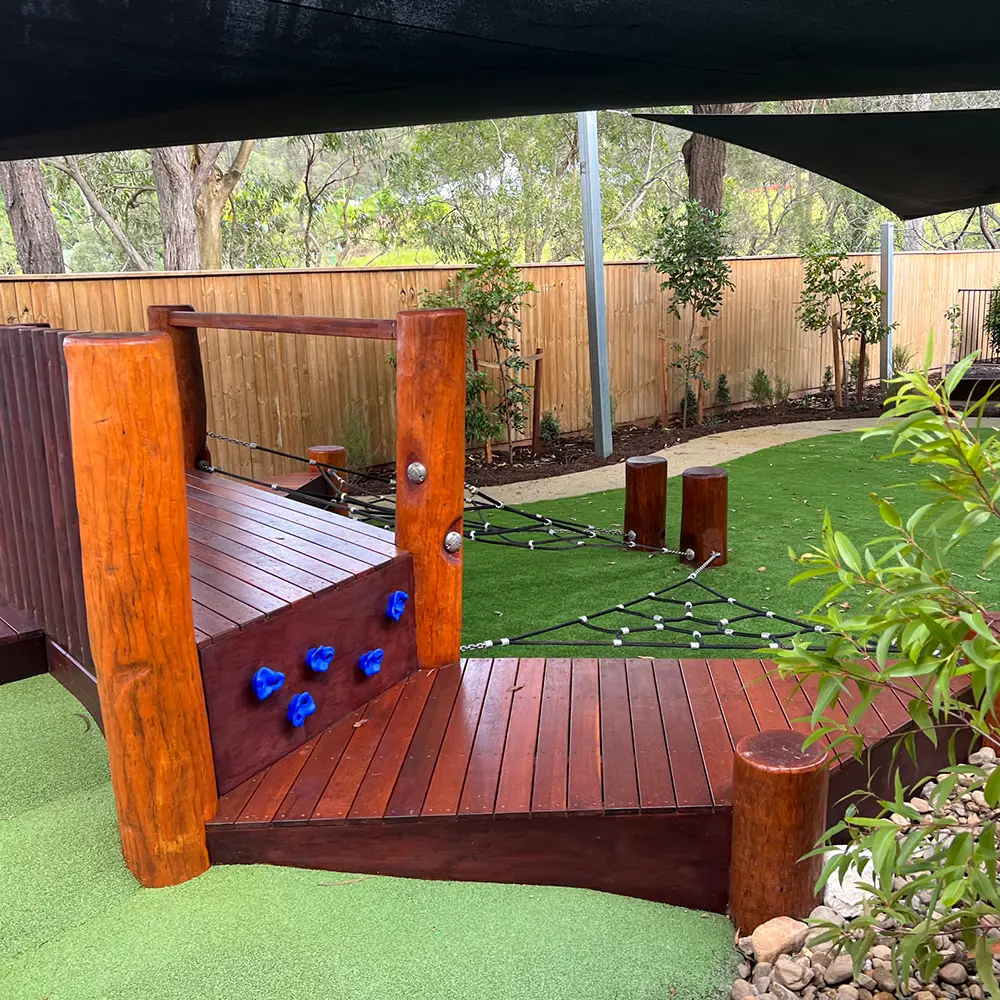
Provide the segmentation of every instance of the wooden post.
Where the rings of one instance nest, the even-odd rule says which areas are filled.
[[[209,868],[204,826],[217,807],[217,794],[207,716],[192,616],[182,423],[173,348],[168,334],[72,336],[65,340],[72,442],[89,637],[96,672],[123,852],[129,868],[144,887],[160,887],[187,881]]]
[[[666,339],[662,336],[659,337],[660,371],[659,388],[660,386],[660,420],[663,427],[667,426],[669,422],[669,409],[667,368]]]
[[[542,380],[544,368],[543,367],[544,357],[542,348],[536,348],[534,364],[534,393],[532,401],[532,453],[536,457],[540,454],[541,450]]]
[[[829,774],[826,749],[817,742],[802,750],[803,735],[789,730],[773,730],[748,735],[739,741],[734,757],[732,793],[732,844],[730,870],[730,912],[739,932],[749,934],[762,923],[777,916],[805,917],[816,906],[815,885],[822,868],[822,856],[798,860],[813,849],[826,828]]]
[[[462,523],[464,500],[466,314],[462,309],[403,311],[397,318],[396,544],[413,554],[418,663],[423,668],[441,667],[459,660],[461,632],[462,561]]]
[[[679,548],[683,551],[689,549],[694,551],[694,564],[701,565],[714,551],[720,554],[709,566],[718,567],[727,564],[728,474],[724,469],[717,467],[691,467],[682,473],[682,510]]]
[[[328,445],[309,446],[306,457],[323,465],[334,466],[341,469],[346,469],[348,458],[346,448],[342,446]],[[327,495],[334,495],[338,491],[333,488],[330,483],[326,482]]]
[[[147,307],[147,318],[149,329],[167,334],[172,344],[180,402],[184,447],[184,460],[187,468],[196,468],[200,461],[209,459],[207,444],[207,407],[204,377],[197,329],[173,326],[169,321],[169,313],[179,311],[194,311],[190,305],[155,305]]]
[[[625,477],[626,494],[625,498],[624,533],[635,532],[634,544],[647,548],[663,548],[666,543],[666,516],[668,465],[667,459],[661,456],[652,455],[627,458],[626,462]]]

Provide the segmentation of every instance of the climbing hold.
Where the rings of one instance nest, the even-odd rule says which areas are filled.
[[[317,646],[309,649],[306,654],[306,666],[311,670],[315,672],[326,672],[335,657],[335,649],[331,646]]]
[[[384,655],[384,651],[380,648],[363,653],[359,660],[359,668],[365,676],[372,677],[380,672]]]
[[[400,620],[404,612],[408,599],[408,594],[400,589],[391,593],[389,597],[386,612],[387,617],[396,622]]]
[[[289,704],[288,711],[288,718],[292,725],[296,727],[301,727],[304,723],[307,717],[315,713],[317,709],[315,702],[311,695],[307,691],[293,696]]]
[[[285,679],[285,675],[268,667],[263,666],[254,673],[252,680],[252,686],[258,700],[262,701],[281,688]]]

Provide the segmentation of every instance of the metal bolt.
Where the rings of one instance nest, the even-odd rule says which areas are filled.
[[[444,547],[447,552],[451,554],[457,553],[462,548],[462,535],[456,531],[449,531],[444,538]]]
[[[406,472],[407,478],[411,483],[420,484],[426,481],[427,477],[427,469],[421,462],[413,462],[408,465]]]

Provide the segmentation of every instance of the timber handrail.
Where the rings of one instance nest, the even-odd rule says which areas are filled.
[[[169,313],[169,324],[178,327],[223,329],[388,340],[396,339],[396,321],[384,319],[338,318],[301,316],[198,312],[192,311],[178,311]]]

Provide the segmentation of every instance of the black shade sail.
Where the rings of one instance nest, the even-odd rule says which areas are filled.
[[[850,114],[774,115],[645,115],[637,116],[715,137],[784,160],[848,186],[885,206],[905,220],[1000,201],[1000,110],[988,110]]]
[[[1000,83],[1000,4],[984,0],[368,0],[0,0],[0,60],[6,85],[0,108],[0,159],[63,153],[582,109],[826,96],[987,89]]]

